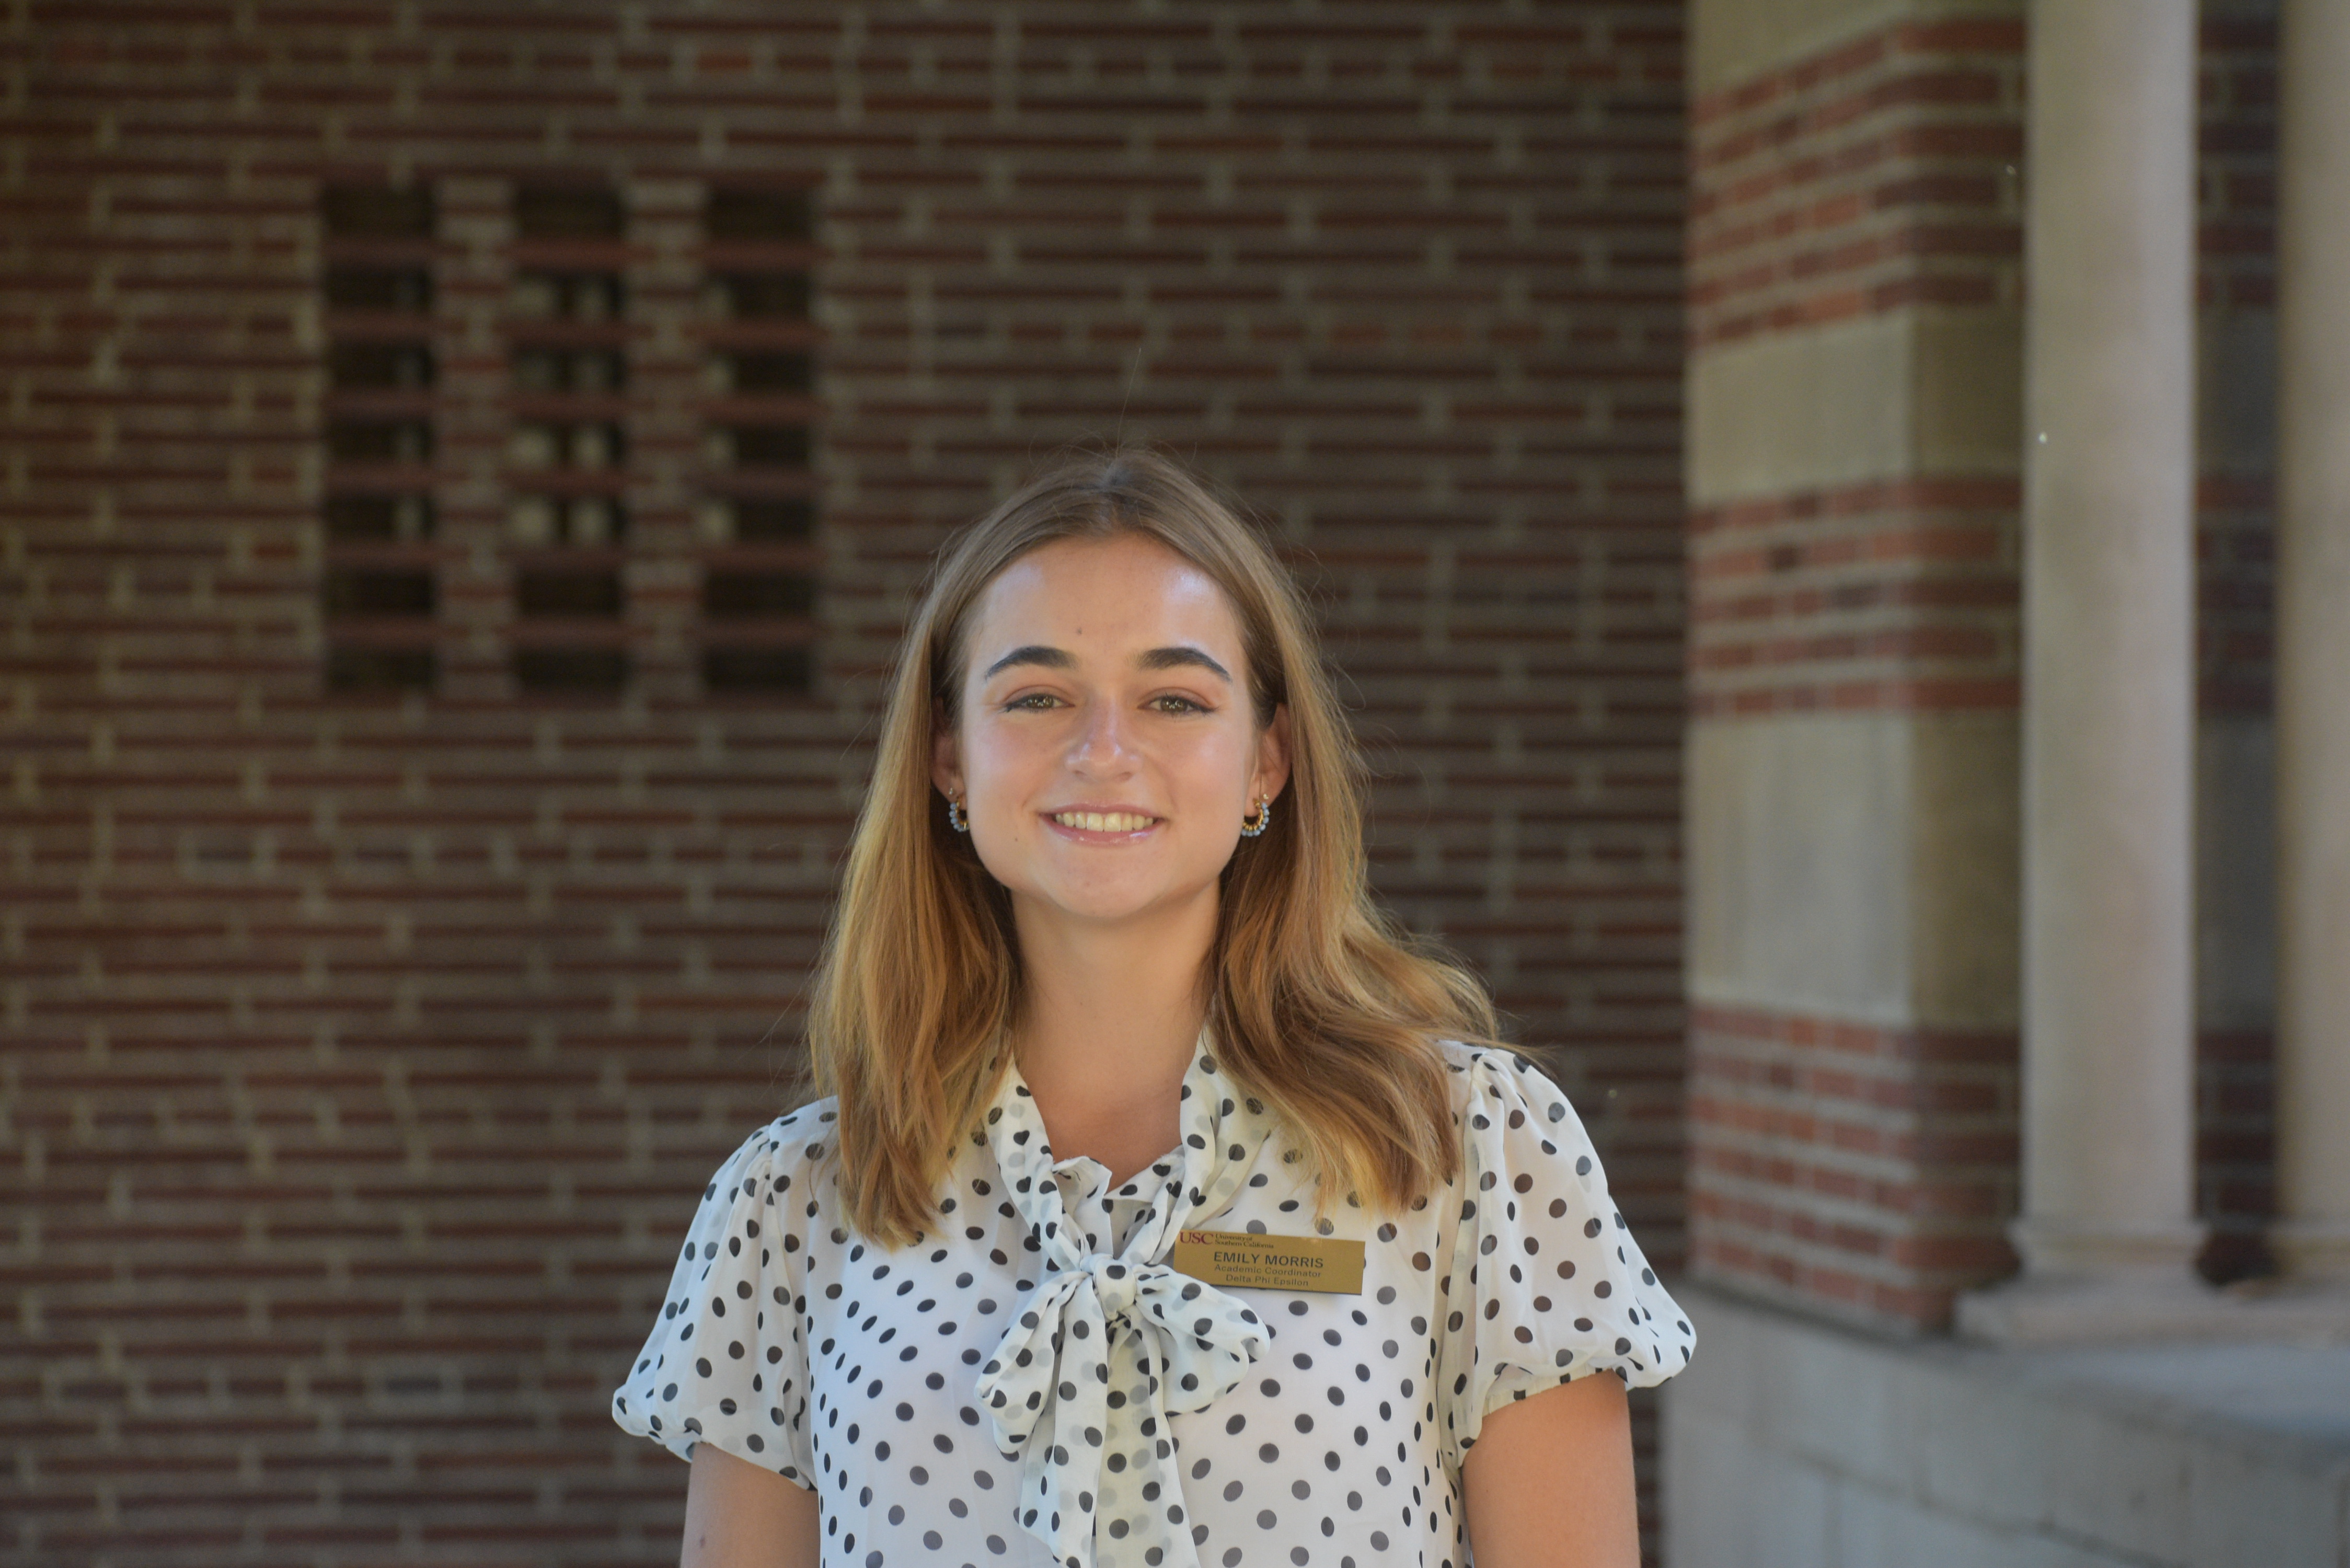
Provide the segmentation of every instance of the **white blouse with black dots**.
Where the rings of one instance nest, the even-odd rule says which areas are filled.
[[[1687,1364],[1695,1336],[1616,1212],[1588,1138],[1562,1091],[1523,1059],[1447,1043],[1463,1158],[1456,1180],[1399,1215],[1347,1204],[1319,1220],[1301,1160],[1276,1124],[1201,1051],[1183,1081],[1182,1145],[1120,1187],[1087,1157],[1054,1162],[1034,1100],[1014,1068],[947,1179],[937,1233],[894,1251],[864,1241],[846,1226],[828,1149],[834,1102],[814,1103],[760,1129],[719,1169],[694,1220],[653,1331],[612,1403],[617,1422],[687,1459],[702,1439],[817,1492],[825,1568],[1275,1568],[1466,1567],[1461,1464],[1492,1408],[1597,1371],[1648,1386]],[[1366,1242],[1362,1291],[1354,1295],[1216,1287],[1176,1273],[1166,1262],[1179,1229],[1355,1238]]]

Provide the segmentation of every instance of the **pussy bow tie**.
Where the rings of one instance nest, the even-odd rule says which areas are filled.
[[[1268,1117],[1232,1089],[1203,1042],[1183,1083],[1180,1147],[1118,1189],[1116,1199],[1146,1204],[1119,1251],[1112,1255],[1109,1194],[1068,1213],[1062,1183],[1082,1181],[1090,1161],[1056,1171],[1033,1096],[1012,1067],[983,1129],[1009,1189],[1008,1199],[1031,1230],[1044,1277],[983,1368],[975,1389],[1001,1451],[1023,1463],[1016,1519],[1068,1568],[1198,1568],[1166,1417],[1203,1408],[1236,1386],[1270,1340],[1253,1312],[1226,1293],[1173,1271],[1164,1261],[1178,1231],[1204,1224],[1229,1208],[1248,1178],[1271,1128]]]

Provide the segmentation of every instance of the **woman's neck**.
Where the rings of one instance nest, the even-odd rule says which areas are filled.
[[[1082,1154],[1104,1165],[1120,1182],[1178,1144],[1180,1092],[1206,1012],[1201,974],[1215,932],[1217,907],[1212,888],[1191,907],[1116,926],[1063,920],[1053,913],[1015,908],[1025,993],[1015,1037],[1016,1059],[1043,1118],[1056,1160]]]

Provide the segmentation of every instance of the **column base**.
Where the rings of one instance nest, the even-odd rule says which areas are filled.
[[[2307,1286],[2350,1295],[2350,1223],[2286,1220],[2270,1227],[2268,1238],[2290,1281],[2296,1286]]]
[[[2203,1227],[2189,1223],[2121,1229],[2095,1229],[2027,1218],[2009,1226],[2010,1238],[2025,1264],[2022,1276],[1959,1299],[1955,1325],[1964,1336],[2002,1345],[2088,1345],[2203,1335],[2202,1319],[2219,1302],[2218,1294],[2194,1272],[2193,1263],[2203,1241]]]
[[[2151,1285],[2194,1278],[2193,1264],[2206,1241],[2207,1227],[2191,1221],[2129,1227],[2093,1227],[2039,1218],[2022,1218],[2008,1226],[2009,1237],[2023,1262],[2026,1274],[2034,1278],[2124,1282]]]
[[[2174,1277],[2109,1278],[2076,1275],[2053,1276],[2026,1274],[1994,1287],[1960,1296],[1956,1308],[1956,1326],[1961,1336],[2001,1345],[2087,1345],[2217,1336],[2220,1323],[2238,1309],[2189,1270]]]
[[[2337,1274],[2320,1272],[2346,1254],[2337,1244],[2350,1238],[2331,1231],[2310,1238],[2308,1226],[2276,1240],[2295,1272],[2283,1277],[2246,1281],[2221,1290],[2207,1284],[2192,1269],[2203,1230],[2191,1225],[2122,1233],[2089,1231],[2031,1221],[2018,1221],[2010,1235],[2027,1265],[2022,1276],[1961,1297],[1956,1306],[1956,1331],[1964,1337],[2007,1346],[2082,1347],[2167,1340],[2350,1345],[2350,1269]],[[2303,1272],[2302,1259],[2313,1259],[2319,1267]]]

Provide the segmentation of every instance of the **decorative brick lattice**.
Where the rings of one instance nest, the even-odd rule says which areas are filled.
[[[325,680],[330,691],[432,690],[436,667],[437,562],[434,553],[434,385],[437,358],[432,335],[436,213],[430,190],[361,185],[328,187],[319,204],[327,254],[320,281],[327,325],[328,395],[324,434],[327,492],[321,506],[326,557],[320,604],[328,629]]]
[[[511,192],[512,244],[504,325],[511,384],[504,475],[512,589],[511,654],[515,684],[525,692],[616,692],[627,685],[631,666],[624,628],[624,574],[629,541],[627,404],[629,353],[627,217],[619,193],[605,186],[535,183],[518,184]]]
[[[815,229],[810,191],[724,188],[712,192],[705,204],[702,240],[708,400],[704,406],[708,472],[697,516],[703,546],[702,596],[703,687],[711,695],[808,690],[813,678],[817,556],[815,541],[816,334],[810,310]]]

